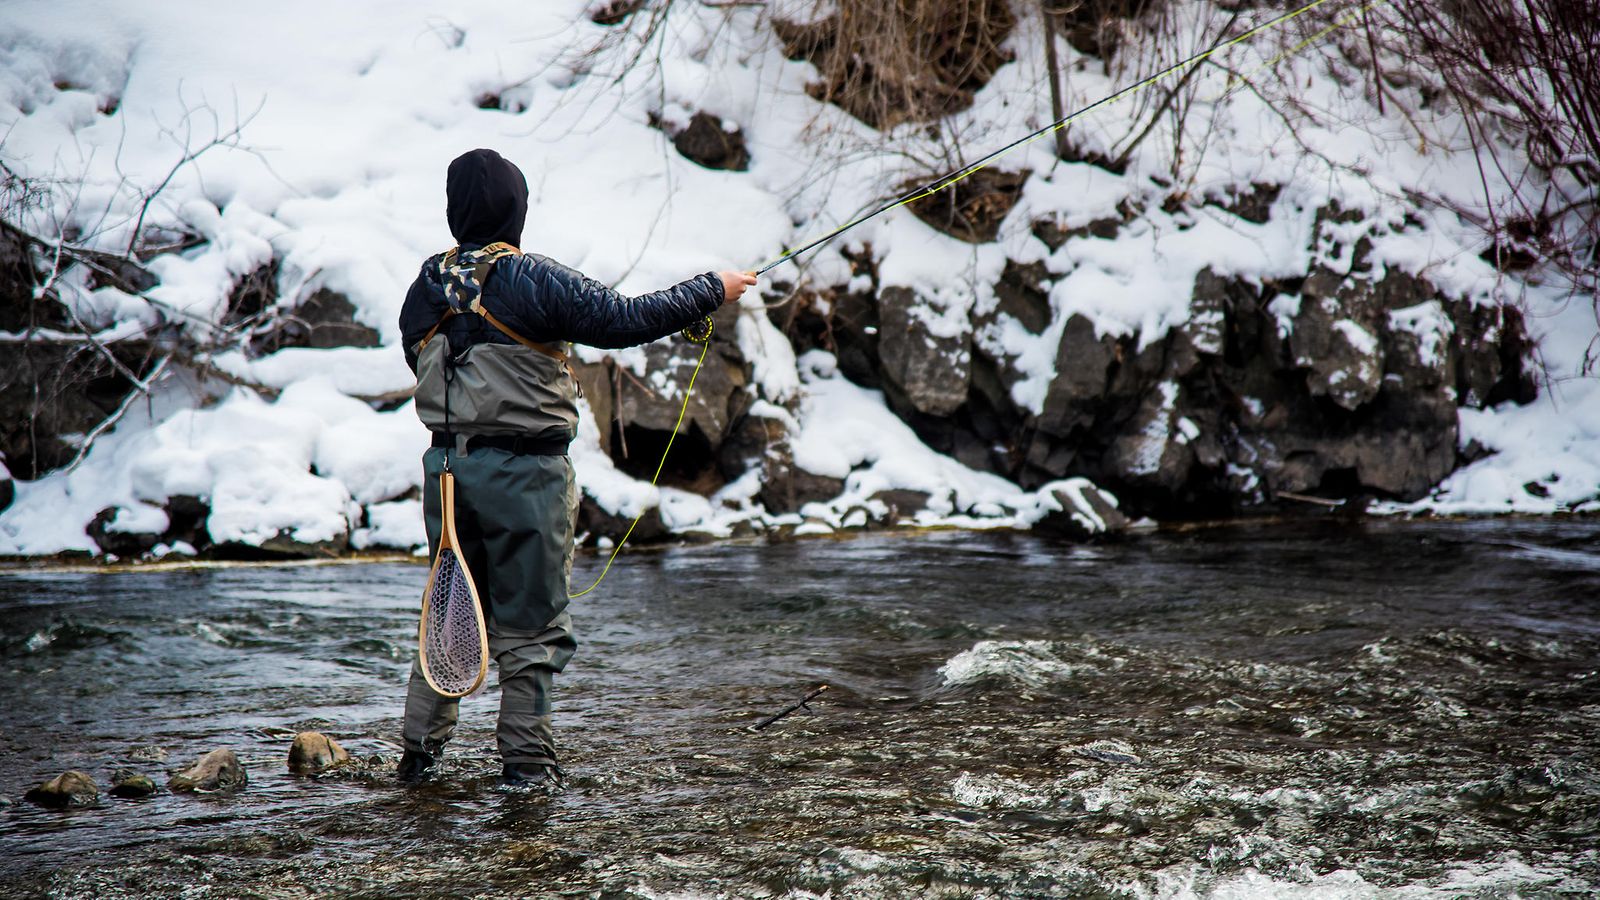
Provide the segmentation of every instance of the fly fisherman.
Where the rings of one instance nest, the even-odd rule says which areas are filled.
[[[523,172],[495,152],[479,148],[456,158],[447,169],[447,219],[458,247],[427,259],[405,298],[399,320],[407,362],[417,377],[415,408],[434,439],[424,458],[424,515],[430,548],[436,555],[442,526],[439,478],[448,452],[456,486],[456,523],[462,554],[484,604],[490,653],[497,664],[501,694],[497,739],[506,784],[535,784],[559,776],[549,712],[553,676],[562,670],[576,649],[567,603],[578,497],[567,447],[576,434],[578,385],[566,363],[563,341],[616,349],[648,343],[695,324],[724,304],[734,302],[756,278],[741,272],[705,273],[664,290],[630,299],[548,258],[519,251],[529,200]],[[457,723],[458,701],[436,694],[414,662],[405,705],[399,778],[412,783],[427,777]]]

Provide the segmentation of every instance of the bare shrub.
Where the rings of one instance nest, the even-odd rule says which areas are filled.
[[[1542,261],[1555,265],[1572,277],[1576,288],[1594,293],[1600,250],[1600,27],[1600,3],[1595,0],[1456,0],[1448,5],[1421,0],[1395,0],[1399,20],[1390,30],[1371,32],[1374,42],[1388,42],[1424,63],[1465,118],[1484,184],[1487,219],[1480,222],[1492,241],[1482,256],[1505,272],[1527,269]],[[1514,189],[1508,205],[1496,209],[1489,187],[1490,169]],[[1502,153],[1509,146],[1534,165],[1532,175]],[[1375,84],[1382,102],[1381,72],[1374,72]],[[1473,210],[1457,210],[1465,216],[1479,218]]]
[[[1011,56],[1001,46],[1017,22],[1008,0],[838,0],[835,13],[813,23],[773,22],[790,58],[805,58],[817,65],[821,78],[810,91],[817,99],[836,104],[872,127],[887,129],[906,121],[928,121],[968,108],[977,92]]]

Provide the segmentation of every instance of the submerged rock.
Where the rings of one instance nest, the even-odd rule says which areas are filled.
[[[295,736],[288,754],[288,769],[291,774],[310,775],[319,773],[329,768],[349,761],[351,757],[345,749],[330,737],[315,731],[303,731]]]
[[[213,792],[237,790],[248,784],[248,776],[233,751],[226,749],[216,749],[202,756],[194,765],[171,776],[167,786],[174,792]]]
[[[99,795],[98,785],[89,774],[77,770],[69,770],[43,784],[28,791],[25,795],[26,800],[45,807],[59,809],[88,806],[97,802]]]
[[[1103,739],[1067,749],[1067,752],[1082,758],[1120,765],[1138,765],[1144,761],[1127,743],[1115,740]]]
[[[127,753],[127,759],[135,761],[163,763],[168,760],[168,750],[156,745],[145,745],[134,748]]]
[[[109,792],[111,796],[128,799],[142,798],[156,793],[158,788],[155,782],[149,776],[126,769],[121,769],[114,772],[112,777],[113,785]]]

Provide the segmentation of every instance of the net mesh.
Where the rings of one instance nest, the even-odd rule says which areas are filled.
[[[461,561],[455,549],[441,548],[438,568],[428,588],[429,596],[428,610],[424,618],[421,639],[427,673],[436,688],[447,695],[464,695],[476,687],[486,665],[482,620],[477,599],[470,586]]]

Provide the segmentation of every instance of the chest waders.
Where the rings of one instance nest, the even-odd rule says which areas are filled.
[[[489,659],[488,634],[481,598],[464,557],[456,523],[456,485],[450,462],[454,447],[444,447],[439,484],[441,526],[437,548],[425,589],[419,627],[419,663],[429,686],[442,697],[457,698],[473,693],[486,679]],[[521,252],[507,243],[489,245],[476,253],[466,285],[449,276],[458,250],[448,252],[441,263],[451,308],[417,345],[419,354],[453,315],[473,313],[521,345],[556,359],[572,375],[564,353],[518,335],[481,306],[481,289],[497,259]],[[470,347],[445,354],[442,367],[445,434],[451,434],[450,395],[459,369],[467,364]]]

